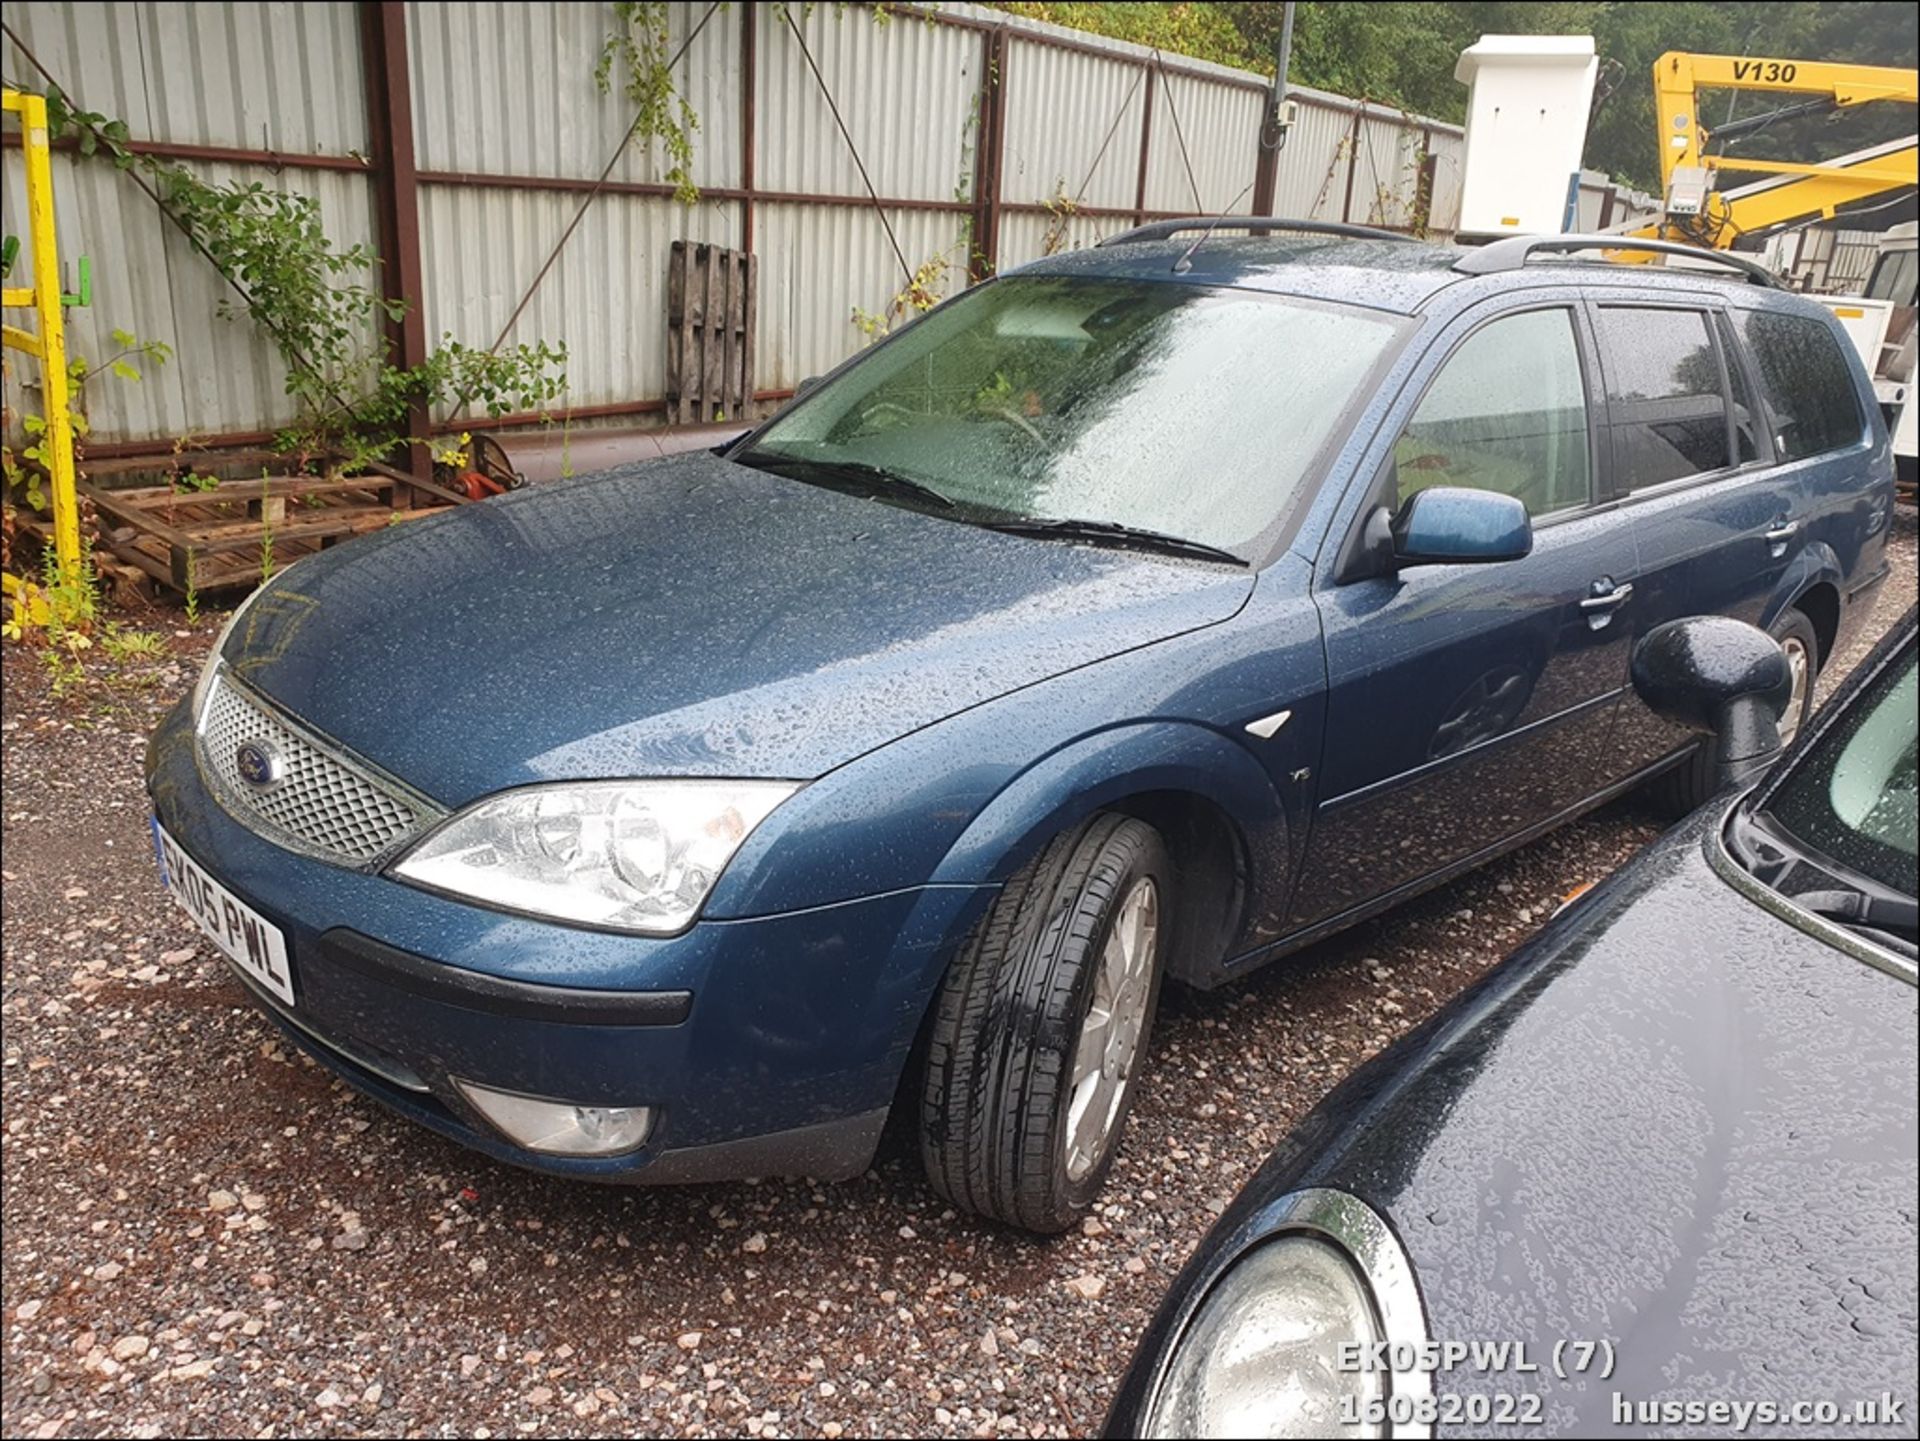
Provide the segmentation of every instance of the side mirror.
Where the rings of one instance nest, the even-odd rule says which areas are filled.
[[[1635,690],[1657,716],[1718,738],[1717,783],[1721,789],[1747,782],[1763,771],[1780,750],[1778,721],[1791,696],[1792,680],[1786,656],[1772,637],[1752,625],[1726,617],[1704,616],[1666,622],[1652,630],[1634,646],[1630,673]]]
[[[815,389],[821,384],[824,377],[820,375],[813,375],[802,379],[796,386],[792,397],[796,400],[803,397]]]
[[[1413,494],[1389,524],[1394,563],[1401,568],[1419,565],[1504,562],[1526,557],[1533,547],[1531,525],[1525,505],[1518,498],[1486,490],[1435,486]]]

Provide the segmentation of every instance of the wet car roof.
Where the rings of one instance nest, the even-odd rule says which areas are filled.
[[[1107,277],[1231,286],[1413,314],[1441,290],[1478,281],[1488,292],[1526,280],[1633,285],[1672,283],[1696,287],[1703,282],[1745,291],[1759,290],[1737,274],[1620,264],[1599,259],[1541,259],[1517,270],[1486,277],[1467,276],[1451,268],[1468,249],[1448,244],[1285,235],[1272,236],[1214,235],[1202,239],[1197,231],[1173,239],[1114,244],[1066,252],[1043,258],[1006,274]],[[1189,270],[1176,273],[1174,264],[1192,249]]]

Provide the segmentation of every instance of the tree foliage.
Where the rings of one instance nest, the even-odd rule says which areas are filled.
[[[1630,0],[1461,0],[1457,3],[1418,3],[1414,0],[1305,0],[1297,6],[1290,78],[1293,82],[1377,101],[1449,121],[1463,118],[1467,90],[1452,77],[1460,52],[1484,34],[1592,34],[1613,85],[1589,128],[1587,165],[1650,188],[1659,180],[1651,70],[1661,53],[1679,50],[1912,67],[1920,57],[1920,24],[1915,7],[1887,0],[1664,0],[1663,4]],[[1277,0],[1227,0],[1223,3],[1049,3],[1045,0],[1016,0],[996,8],[1181,54],[1271,74],[1283,7]],[[1914,109],[1883,104],[1833,116],[1786,121],[1740,143],[1740,150],[1777,159],[1814,159],[1842,153],[1914,130]],[[1766,97],[1730,94],[1706,97],[1708,123],[1773,108]]]

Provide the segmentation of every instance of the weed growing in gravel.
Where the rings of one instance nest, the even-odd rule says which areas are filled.
[[[75,645],[52,644],[40,652],[40,658],[48,673],[50,693],[56,698],[64,698],[84,683],[85,671],[79,653],[86,643],[86,638],[76,634],[73,639],[81,644]]]
[[[116,662],[124,662],[144,658],[164,657],[167,648],[163,637],[157,632],[125,628],[116,622],[107,622],[101,637],[100,648],[103,655]]]

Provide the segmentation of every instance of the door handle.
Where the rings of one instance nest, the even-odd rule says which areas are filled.
[[[1798,523],[1788,520],[1775,526],[1764,533],[1764,538],[1770,546],[1783,546],[1795,536],[1799,528]]]
[[[1634,588],[1631,583],[1621,583],[1610,590],[1582,600],[1578,603],[1582,610],[1591,614],[1598,612],[1611,612],[1625,603],[1632,596]]]

